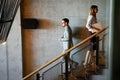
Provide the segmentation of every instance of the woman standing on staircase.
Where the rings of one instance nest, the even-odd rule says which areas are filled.
[[[92,5],[90,8],[90,10],[87,21],[86,25],[86,29],[87,28],[89,32],[89,36],[90,36],[95,33],[99,31],[99,29],[92,26],[93,24],[97,23],[97,20],[96,15],[98,12],[98,6],[96,5]],[[83,64],[85,66],[88,64],[92,63],[91,62],[92,52],[91,54],[92,50],[94,52],[93,55],[96,55],[96,43],[95,45],[96,40],[96,36],[92,38],[89,42],[90,46],[91,45],[89,49],[86,54],[85,60]]]

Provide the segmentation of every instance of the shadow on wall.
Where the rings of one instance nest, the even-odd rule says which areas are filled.
[[[49,20],[45,19],[42,19],[38,20],[34,18],[24,18],[26,19],[22,19],[21,24],[22,22],[22,28],[25,29],[49,29],[53,27],[54,25],[54,23]]]
[[[83,44],[75,49],[74,50],[73,52],[72,50],[71,57],[72,59],[80,64],[83,62],[81,61],[84,61],[85,56],[86,52],[88,49],[88,43],[87,42]],[[76,44],[88,37],[88,29],[84,26],[77,26],[72,29],[73,31],[73,38],[74,44]]]
[[[50,20],[44,19],[40,19],[39,22],[40,23],[38,29],[50,29],[54,27],[55,25],[55,23]]]
[[[73,31],[73,37],[77,39],[84,39],[88,37],[88,31],[86,27],[75,27]]]

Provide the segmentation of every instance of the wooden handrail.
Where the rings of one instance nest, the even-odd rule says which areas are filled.
[[[49,65],[57,60],[63,56],[67,55],[68,53],[69,55],[69,52],[81,45],[86,42],[90,39],[99,34],[108,28],[106,27],[107,28],[103,28],[103,29],[88,37],[82,41],[72,47],[59,55],[58,56],[54,58],[50,61],[44,65],[35,70],[26,76],[25,77],[24,76],[22,80],[25,80],[38,72]]]

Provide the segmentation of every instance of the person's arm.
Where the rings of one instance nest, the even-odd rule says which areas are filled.
[[[90,30],[92,25],[91,24],[92,16],[89,15],[87,20],[86,27],[90,32]]]
[[[61,38],[62,41],[69,41],[69,31],[67,29],[64,33],[64,34]]]
[[[93,17],[94,16],[90,15],[89,14],[86,26],[87,29],[92,32],[96,32],[100,30],[101,29],[96,28],[92,26],[92,19]]]

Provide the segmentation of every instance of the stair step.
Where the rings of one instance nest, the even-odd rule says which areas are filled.
[[[77,78],[71,74],[67,75],[69,76],[68,79],[69,80],[77,80]],[[65,75],[64,73],[63,75],[59,75],[58,80],[66,80]]]
[[[102,80],[107,80],[107,76],[109,72],[108,73],[109,70],[108,69],[104,69],[106,66],[107,58],[106,60],[105,53],[102,51],[100,51],[99,54],[99,65],[96,66],[96,57],[93,57],[92,60],[92,64],[91,64],[87,66],[86,67],[85,69],[82,62],[80,66],[79,67],[78,63],[77,63],[73,61],[69,61],[72,62],[71,65],[72,63],[71,68],[69,75],[69,78],[68,76],[69,80],[88,80],[87,78],[89,78],[89,80]],[[58,80],[65,80],[65,74],[61,75],[60,75]]]
[[[107,80],[107,76],[103,75],[94,75],[96,76],[92,76],[91,75],[90,80]]]
[[[90,77],[90,80],[108,80],[108,76],[109,70],[107,69],[102,69],[102,73],[98,75],[93,75],[93,73]]]
[[[108,75],[109,71],[109,69],[103,69],[103,75]]]

